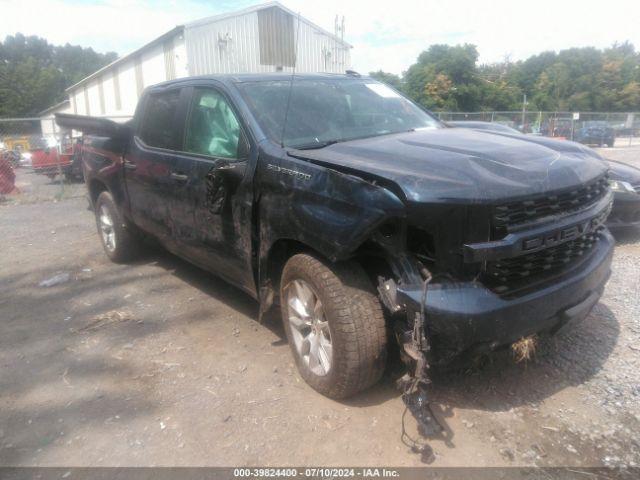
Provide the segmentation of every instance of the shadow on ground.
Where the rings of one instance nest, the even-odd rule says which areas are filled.
[[[37,453],[70,441],[82,441],[82,431],[99,427],[107,430],[111,424],[126,424],[156,411],[161,404],[154,385],[163,374],[152,353],[140,357],[133,346],[142,344],[143,339],[186,324],[216,321],[208,307],[191,306],[187,315],[176,312],[150,312],[144,304],[159,296],[186,297],[193,286],[242,315],[257,319],[258,305],[252,298],[221,280],[163,251],[152,251],[136,265],[156,264],[162,268],[143,273],[134,265],[113,265],[91,272],[84,268],[93,262],[95,255],[75,256],[70,260],[49,261],[43,269],[30,264],[5,274],[0,279],[0,370],[0,465],[17,465],[31,462]],[[38,285],[41,280],[51,278],[62,272],[69,273],[69,280],[47,288]],[[163,278],[177,276],[187,284],[171,288]],[[127,292],[135,292],[137,301],[127,300]],[[267,326],[277,332],[280,324],[273,322]]]

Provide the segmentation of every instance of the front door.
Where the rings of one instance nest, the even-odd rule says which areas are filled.
[[[255,293],[255,285],[251,260],[251,215],[253,195],[251,184],[248,138],[230,99],[218,89],[211,87],[194,87],[192,91],[185,127],[182,151],[178,158],[188,164],[183,171],[188,177],[188,199],[186,203],[176,205],[173,215],[176,219],[193,217],[195,231],[188,228],[178,236],[187,254],[199,264],[246,290]]]

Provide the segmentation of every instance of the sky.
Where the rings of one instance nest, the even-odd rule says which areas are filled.
[[[360,73],[382,70],[398,74],[407,69],[424,49],[435,43],[455,44],[472,43],[478,47],[481,64],[509,59],[515,61],[543,51],[585,46],[606,47],[616,42],[630,41],[640,50],[640,0],[610,0],[606,2],[591,0],[538,0],[534,2],[492,0],[459,0],[455,1],[413,0],[378,1],[372,0],[281,0],[282,4],[333,33],[335,15],[345,16],[345,40],[352,44],[352,68]],[[43,37],[53,44],[68,43],[91,47],[100,52],[114,51],[123,56],[177,25],[208,16],[244,8],[262,1],[229,0],[0,0],[0,38],[19,32]]]

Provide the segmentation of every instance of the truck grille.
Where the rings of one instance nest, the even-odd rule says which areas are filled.
[[[577,265],[583,259],[588,257],[600,238],[599,231],[595,231],[565,243],[532,253],[512,258],[502,259],[497,261],[487,262],[485,272],[488,282],[493,290],[499,293],[511,292],[532,284],[537,280],[561,272],[566,269]]]
[[[606,175],[590,183],[567,191],[525,200],[512,202],[496,206],[493,210],[493,224],[499,229],[515,225],[529,223],[548,216],[560,213],[564,214],[588,207],[606,195],[608,188],[608,177]]]

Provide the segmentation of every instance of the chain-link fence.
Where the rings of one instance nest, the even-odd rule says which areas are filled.
[[[81,165],[82,133],[61,129],[55,122],[54,115],[44,117],[0,118],[0,203],[32,203],[42,201],[51,201],[85,195],[86,191],[83,182],[83,175]],[[126,122],[130,116],[108,117],[116,122]]]
[[[49,122],[40,118],[0,118],[0,203],[29,203],[56,200],[76,196],[84,195],[82,172],[80,164],[80,136],[61,131],[53,121]]]
[[[620,147],[636,145],[640,145],[640,112],[617,113],[613,112],[555,112],[533,111],[488,111],[486,112],[437,112],[438,117],[444,121],[476,121],[500,123],[518,130],[523,133],[567,139],[590,145],[606,147]]]

